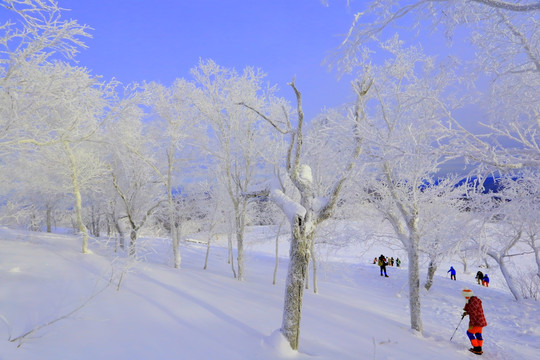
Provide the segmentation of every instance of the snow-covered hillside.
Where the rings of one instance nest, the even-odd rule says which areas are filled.
[[[497,274],[491,269],[492,287],[484,288],[474,283],[474,268],[469,275],[458,272],[458,281],[451,281],[446,275],[447,268],[440,268],[433,289],[422,294],[423,336],[413,333],[409,325],[406,261],[403,268],[389,267],[389,278],[380,277],[378,268],[370,261],[381,253],[392,256],[388,249],[354,247],[326,253],[319,272],[319,294],[314,294],[311,289],[305,292],[300,345],[299,352],[289,351],[276,331],[281,325],[283,290],[287,261],[285,255],[280,259],[277,285],[272,285],[275,246],[273,236],[261,231],[251,231],[247,237],[247,281],[234,280],[225,248],[216,245],[211,249],[208,270],[203,270],[206,246],[188,242],[182,246],[183,261],[181,270],[171,268],[168,241],[160,239],[143,239],[140,247],[143,261],[131,262],[122,257],[115,257],[105,243],[93,242],[90,247],[94,254],[84,255],[80,253],[80,241],[76,236],[30,232],[0,228],[0,360],[171,359],[315,359],[319,360],[376,359],[469,359],[478,357],[466,350],[471,346],[465,334],[467,319],[462,322],[451,343],[449,340],[460,320],[464,301],[460,293],[463,287],[470,287],[483,301],[488,325],[484,330],[484,358],[506,360],[537,359],[540,352],[540,303],[532,301],[515,302],[510,293],[497,284]],[[38,329],[22,339],[11,341],[33,329]],[[287,249],[283,241],[279,252],[286,255]]]

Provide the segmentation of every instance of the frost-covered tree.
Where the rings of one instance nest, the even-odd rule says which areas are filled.
[[[458,252],[460,246],[470,235],[468,231],[471,218],[464,210],[466,205],[464,198],[466,183],[458,186],[456,177],[433,180],[426,178],[425,186],[421,186],[422,196],[419,200],[422,211],[422,217],[419,223],[420,241],[420,253],[426,255],[429,261],[426,281],[424,285],[425,289],[429,291],[433,284],[435,273],[440,263]]]
[[[0,196],[4,196],[10,200],[13,205],[10,210],[12,223],[7,219],[5,224],[29,227],[33,230],[46,228],[46,232],[51,232],[54,225],[58,219],[55,215],[72,206],[73,201],[68,201],[70,191],[66,191],[70,186],[69,177],[64,176],[63,166],[59,166],[57,156],[52,148],[43,148],[38,151],[20,151],[16,153],[7,154],[2,158],[5,162],[0,173],[8,175],[2,182],[1,192]],[[30,209],[33,209],[32,217],[33,221],[22,215]],[[65,224],[58,224],[65,227]]]
[[[118,196],[121,212],[117,216],[126,224],[130,235],[129,256],[136,256],[136,245],[140,230],[146,225],[153,214],[166,199],[165,191],[157,172],[148,165],[158,163],[153,157],[153,150],[152,143],[147,141],[143,123],[144,113],[139,104],[138,93],[128,92],[114,113],[114,119],[107,123],[107,159],[110,183]]]
[[[536,0],[515,1],[495,0],[416,0],[412,1],[398,0],[371,0],[360,5],[354,2],[350,2],[351,6],[362,7],[356,14],[345,39],[342,44],[346,63],[356,57],[362,47],[375,38],[384,37],[384,32],[393,26],[401,26],[403,20],[411,20],[406,24],[418,34],[422,32],[431,32],[440,28],[444,30],[450,44],[458,26],[465,26],[473,30],[470,40],[474,41],[482,38],[484,43],[488,43],[493,33],[486,32],[483,28],[486,24],[500,22],[501,18],[496,14],[504,14],[508,16],[519,17],[520,21],[535,23],[534,17],[540,10],[540,3]],[[503,61],[516,53],[508,53],[496,61]],[[507,33],[507,29],[501,29],[503,33]],[[504,46],[510,45],[508,41]]]
[[[540,225],[536,216],[540,211],[540,179],[539,174],[535,171],[522,173],[522,178],[523,179],[510,183],[518,187],[513,191],[517,192],[517,196],[513,197],[512,201],[523,202],[524,211],[520,213],[524,222],[524,243],[528,245],[533,252],[537,268],[536,270],[537,280],[540,280]]]
[[[538,135],[540,131],[540,61],[540,25],[532,15],[516,14],[506,11],[496,10],[490,12],[490,20],[482,23],[482,27],[475,32],[472,38],[477,50],[477,57],[472,69],[481,76],[490,80],[489,85],[479,98],[479,104],[489,116],[480,122],[484,136],[474,135],[462,128],[459,136],[466,141],[460,148],[466,149],[464,155],[467,160],[482,163],[487,170],[496,169],[505,171],[530,167],[540,168],[540,140]]]
[[[22,98],[31,99],[37,79],[28,82],[27,70],[33,72],[36,66],[45,64],[49,58],[55,54],[59,54],[68,59],[72,59],[84,44],[82,38],[89,36],[86,26],[82,26],[74,20],[63,20],[60,16],[60,10],[56,1],[48,0],[2,0],[0,3],[3,13],[9,15],[0,24],[0,149],[0,153],[7,151],[6,146],[13,146],[16,139],[21,136],[32,137],[31,124],[39,119],[28,119],[20,110],[33,111],[26,108],[33,103],[30,101],[20,108]]]
[[[442,100],[450,88],[454,75],[449,68],[436,66],[432,58],[425,55],[415,47],[403,48],[403,44],[396,38],[382,44],[382,51],[388,51],[392,57],[382,66],[370,65],[366,57],[363,72],[371,74],[374,89],[367,108],[367,120],[362,128],[366,156],[371,163],[371,179],[362,184],[371,203],[391,225],[408,256],[410,317],[412,330],[422,331],[420,288],[420,255],[423,242],[423,230],[430,229],[428,212],[433,201],[430,194],[438,191],[426,191],[426,188],[445,185],[447,183],[437,182],[437,174],[442,164],[447,161],[448,143],[452,133],[448,131],[449,115],[453,105]]]
[[[342,169],[346,168],[351,159],[348,155],[351,149],[355,148],[357,139],[351,135],[351,114],[354,108],[348,103],[340,107],[326,110],[304,125],[304,133],[302,143],[303,150],[302,161],[310,167],[313,175],[313,190],[315,194],[327,194],[331,192],[337,177],[342,176]],[[312,270],[310,281],[313,285],[314,294],[318,292],[317,274],[321,255],[318,251],[318,242],[323,242],[327,245],[332,242],[330,234],[337,230],[330,224],[324,224],[314,233],[309,245],[309,259]],[[355,218],[349,213],[343,216],[343,212],[349,212],[351,209],[344,209],[343,204],[356,190],[351,188],[349,193],[346,186],[352,182],[345,182],[339,195],[338,204],[332,217],[339,218],[346,216],[350,219]],[[294,194],[294,186],[284,181],[285,193]],[[353,178],[360,176],[362,167],[357,165],[354,170],[349,176]],[[346,246],[344,242],[332,244],[338,246]],[[306,290],[310,285],[306,280]]]
[[[357,102],[350,112],[348,117],[349,133],[355,145],[344,154],[349,160],[334,178],[333,183],[324,194],[317,194],[312,169],[305,161],[304,154],[304,117],[301,93],[296,87],[294,81],[290,83],[296,97],[298,120],[294,128],[287,113],[285,119],[280,122],[271,115],[266,115],[252,104],[242,104],[247,108],[251,109],[263,118],[276,129],[289,138],[289,143],[284,160],[285,172],[282,176],[277,176],[266,189],[258,194],[267,193],[270,199],[282,210],[289,222],[291,234],[289,257],[289,263],[285,288],[284,306],[282,324],[280,330],[289,343],[293,350],[298,350],[303,296],[310,258],[310,248],[318,226],[333,215],[343,184],[350,176],[362,149],[361,135],[358,129],[359,123],[364,120],[364,100],[371,86],[371,82],[368,75],[363,81],[359,81],[355,88],[357,95]],[[290,181],[295,192],[286,194],[285,181]]]
[[[536,259],[538,271],[538,235],[540,231],[537,218],[540,202],[538,197],[540,184],[538,180],[538,172],[525,172],[517,176],[507,176],[498,180],[501,190],[495,193],[478,191],[470,197],[475,205],[477,214],[482,216],[484,221],[480,223],[479,235],[474,237],[475,243],[480,252],[496,262],[511,292],[516,300],[522,300],[524,295],[519,289],[520,274],[515,271],[519,268],[516,264],[522,262],[523,257],[533,253]]]
[[[11,140],[8,146],[21,152],[27,151],[38,152],[47,157],[51,166],[58,166],[65,170],[64,175],[70,179],[71,188],[69,191],[74,197],[77,227],[82,235],[82,250],[85,254],[88,249],[88,233],[82,217],[82,194],[84,187],[100,177],[103,172],[99,157],[93,155],[96,147],[92,145],[97,133],[107,116],[108,98],[115,87],[110,84],[101,84],[84,69],[60,62],[40,64],[28,63],[20,64],[19,68],[25,71],[10,76],[17,82],[31,84],[11,99],[10,110],[18,122],[17,129],[17,137]]]
[[[1,152],[38,151],[47,147],[55,147],[58,154],[67,161],[62,164],[67,167],[75,203],[75,209],[78,227],[83,236],[82,252],[87,252],[88,234],[83,222],[82,215],[81,181],[85,181],[84,169],[88,164],[84,164],[82,157],[87,156],[88,142],[95,134],[103,119],[106,106],[106,94],[108,86],[101,84],[84,69],[50,59],[55,54],[60,54],[69,60],[84,46],[81,38],[87,36],[86,27],[80,25],[74,20],[63,21],[60,17],[60,11],[55,1],[37,0],[32,1],[4,0],[0,4],[13,17],[0,25],[0,142]],[[90,163],[96,163],[97,158]]]
[[[174,191],[178,191],[182,178],[188,176],[182,172],[182,165],[186,166],[187,161],[180,161],[180,154],[185,159],[198,157],[194,154],[188,154],[194,151],[196,144],[201,142],[204,136],[197,136],[196,130],[198,123],[199,114],[193,103],[194,85],[184,80],[176,80],[170,88],[154,83],[146,85],[144,93],[145,104],[151,108],[150,118],[145,130],[145,139],[151,140],[149,146],[153,148],[152,159],[146,157],[142,154],[138,153],[142,160],[153,170],[164,187],[166,193],[168,210],[168,223],[172,244],[174,268],[179,268],[181,264],[180,241],[182,230],[182,222],[177,210]]]
[[[500,0],[473,0],[469,1],[439,0],[392,1],[374,0],[361,5],[362,9],[357,14],[342,45],[337,63],[346,71],[352,69],[361,57],[362,47],[372,42],[374,37],[383,38],[395,26],[413,27],[417,35],[437,33],[437,29],[443,31],[450,47],[454,45],[454,37],[465,36],[474,50],[465,53],[458,51],[453,54],[462,60],[461,71],[467,74],[467,78],[478,87],[479,92],[474,95],[470,103],[482,108],[488,116],[480,121],[480,130],[470,131],[468,126],[462,126],[463,122],[455,122],[455,127],[459,132],[454,151],[461,154],[467,163],[481,163],[483,168],[507,170],[540,165],[540,152],[538,136],[540,124],[540,26],[538,19],[540,4],[537,0],[512,1]],[[467,123],[479,123],[478,119],[466,118]],[[464,93],[471,90],[467,87],[463,87]],[[351,6],[359,5],[351,1]],[[429,44],[424,47],[429,51]]]
[[[245,275],[244,254],[244,236],[247,217],[248,200],[244,195],[254,183],[257,174],[263,172],[261,159],[262,147],[271,145],[263,145],[267,138],[264,134],[265,128],[260,126],[260,119],[255,113],[237,104],[245,102],[262,109],[264,101],[271,98],[274,89],[263,90],[264,73],[248,67],[240,74],[234,70],[224,68],[211,61],[201,61],[198,67],[191,71],[200,92],[196,105],[207,125],[211,143],[206,150],[218,170],[218,180],[228,193],[234,219],[234,228],[236,237],[238,270],[238,280],[244,280]]]
[[[146,225],[149,219],[161,203],[152,196],[156,194],[155,183],[152,179],[152,174],[145,167],[143,171],[137,170],[137,160],[133,158],[125,158],[114,165],[114,170],[111,172],[112,184],[121,200],[122,208],[122,212],[119,217],[126,221],[130,239],[129,246],[129,255],[133,257],[136,255],[136,246],[140,230]]]

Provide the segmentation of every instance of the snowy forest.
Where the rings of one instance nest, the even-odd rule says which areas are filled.
[[[0,227],[44,233],[69,233],[77,236],[80,254],[91,256],[95,242],[104,239],[110,252],[134,261],[144,261],[141,237],[167,238],[169,267],[181,273],[187,257],[184,246],[195,239],[206,248],[205,269],[216,238],[226,236],[228,276],[244,283],[250,271],[245,253],[251,228],[262,227],[273,229],[272,238],[287,234],[289,251],[279,330],[293,351],[301,345],[302,302],[307,290],[318,293],[319,246],[328,245],[336,223],[370,222],[374,225],[363,233],[331,245],[341,248],[357,243],[382,245],[403,251],[407,268],[407,291],[410,331],[423,333],[422,295],[434,285],[436,270],[450,259],[459,259],[462,272],[478,262],[499,272],[515,302],[540,300],[540,2],[536,0],[445,0],[347,2],[352,9],[361,6],[333,55],[325,60],[336,73],[349,75],[354,99],[309,119],[304,117],[302,90],[291,73],[287,99],[277,95],[278,84],[268,84],[263,68],[232,69],[221,66],[211,59],[203,59],[190,70],[190,79],[178,78],[170,87],[153,81],[126,84],[103,79],[75,61],[91,32],[88,26],[66,18],[55,0],[0,0],[0,12],[9,16],[0,23]],[[449,51],[462,36],[472,51],[466,55],[436,56],[424,44],[405,42],[396,32],[396,24],[405,19],[417,33],[436,31],[445,33]],[[392,232],[382,238],[377,227],[386,225]],[[336,6],[337,0],[319,1],[321,6]]]

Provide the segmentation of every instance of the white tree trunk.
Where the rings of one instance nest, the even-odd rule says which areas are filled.
[[[408,256],[409,288],[409,300],[410,312],[411,328],[421,333],[423,329],[421,314],[420,287],[419,260],[418,249],[418,242],[413,239],[407,248]]]
[[[231,223],[229,219],[228,244],[228,263],[232,265],[231,266],[234,278],[238,277],[237,276],[237,275],[234,264],[234,260],[232,244],[232,231],[233,231]]]
[[[245,277],[245,270],[244,249],[243,245],[245,228],[246,206],[245,200],[242,204],[235,204],[235,223],[236,229],[237,251],[237,263],[238,275],[237,279],[240,281],[244,281]]]
[[[238,233],[236,234],[237,242],[237,262],[238,274],[237,278],[239,281],[243,281],[245,277],[244,255],[243,240],[243,233]]]
[[[75,204],[77,223],[78,229],[83,236],[82,243],[82,253],[88,253],[88,237],[89,239],[88,231],[83,221],[82,216],[82,199],[78,179],[78,174],[75,157],[71,148],[67,142],[63,144],[70,161],[72,183],[74,196],[75,196]]]
[[[172,191],[173,171],[175,159],[174,160],[175,153],[175,149],[172,143],[167,153],[167,159],[168,163],[167,172],[167,179],[166,184],[169,209],[170,234],[171,238],[173,252],[173,256],[174,268],[180,268],[181,264],[180,242],[181,234],[181,225],[177,223],[177,219],[175,206]]]
[[[176,224],[176,223],[172,225],[174,230],[172,234],[173,253],[174,259],[174,268],[180,268],[181,266],[181,260],[180,241],[182,234],[182,224]]]
[[[505,262],[505,258],[496,254],[496,253],[490,252],[486,253],[495,260],[499,266],[501,272],[510,290],[514,297],[518,301],[523,300],[523,297],[518,290],[513,276],[510,273]]]
[[[179,240],[180,238],[178,232],[176,220],[174,204],[172,194],[172,190],[169,182],[168,187],[168,197],[169,213],[170,235],[172,244],[174,268],[180,268],[181,262],[181,256],[179,248]]]
[[[467,259],[464,255],[463,257],[460,253],[460,258],[463,265],[463,272],[466,274],[470,273],[468,271],[468,264]]]

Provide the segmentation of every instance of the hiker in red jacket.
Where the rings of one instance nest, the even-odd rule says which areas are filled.
[[[482,332],[483,327],[487,326],[487,323],[484,314],[481,300],[473,294],[472,290],[466,288],[461,292],[467,301],[464,308],[463,316],[469,315],[469,327],[467,331],[467,334],[473,347],[474,348],[468,349],[475,354],[480,355],[483,353],[482,348],[483,343]]]

